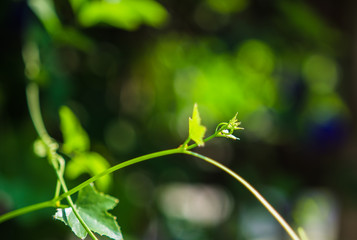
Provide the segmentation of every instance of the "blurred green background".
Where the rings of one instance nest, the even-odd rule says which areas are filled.
[[[187,138],[188,120],[194,103],[198,103],[203,123],[211,134],[218,123],[229,120],[236,112],[245,130],[238,133],[239,142],[222,139],[213,140],[198,151],[223,163],[252,183],[293,226],[303,226],[310,239],[354,239],[357,234],[357,147],[356,122],[357,113],[356,82],[357,3],[353,1],[248,0],[155,1],[151,0],[3,0],[0,4],[0,184],[0,214],[31,204],[50,199],[54,193],[56,179],[53,171],[46,160],[37,157],[33,152],[33,143],[37,136],[28,114],[25,92],[27,83],[34,82],[40,85],[43,117],[50,135],[62,143],[59,110],[65,104],[75,113],[90,138],[91,150],[100,154],[112,165],[140,155],[178,146]],[[106,192],[120,199],[120,203],[112,212],[118,218],[125,240],[154,239],[197,240],[206,239],[287,239],[286,235],[274,219],[243,187],[220,171],[198,160],[182,156],[172,156],[149,161],[114,173]],[[0,239],[75,239],[69,228],[52,218],[55,209],[45,209],[12,220],[0,225]],[[76,178],[68,172],[68,186],[73,187],[90,176],[85,173]]]

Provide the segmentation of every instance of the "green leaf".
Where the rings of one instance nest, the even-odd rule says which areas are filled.
[[[99,174],[105,170],[110,167],[110,166],[106,159],[99,154],[94,152],[87,152],[83,153],[79,153],[74,156],[68,163],[66,169],[66,176],[71,179],[74,179],[84,173],[88,173],[92,176]],[[96,186],[102,191],[106,191],[112,183],[112,179],[111,175],[105,175],[96,181]]]
[[[97,192],[92,184],[79,191],[78,197],[75,203],[75,206],[79,214],[83,219],[87,225],[92,231],[116,240],[122,240],[123,238],[119,227],[116,221],[116,217],[113,216],[106,211],[115,207],[119,201],[114,197]],[[78,220],[73,212],[71,207],[63,209],[58,209],[54,216],[54,218],[63,222],[70,227],[75,234],[80,238],[83,239],[86,237],[87,233]]]
[[[64,106],[60,108],[59,113],[61,121],[61,130],[64,138],[63,151],[68,154],[79,151],[85,151],[89,150],[90,142],[89,138],[87,134],[82,127],[79,121],[71,110],[68,107]]]
[[[201,126],[201,121],[198,110],[197,104],[194,105],[194,106],[192,118],[193,119],[189,118],[189,138],[196,142],[198,146],[203,146],[204,144],[203,138],[205,134],[206,130],[206,127],[202,125]]]
[[[135,30],[142,24],[146,24],[153,27],[160,27],[164,23],[165,23],[168,17],[168,13],[164,7],[155,1],[151,0],[123,0],[119,1],[89,1],[82,5],[78,13],[79,22],[84,26],[89,27],[101,23],[105,23],[118,28],[122,28],[128,30]]]

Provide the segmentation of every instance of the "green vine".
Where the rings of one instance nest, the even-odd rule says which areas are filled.
[[[289,225],[280,215],[259,192],[240,176],[229,168],[210,158],[189,150],[199,146],[203,146],[206,142],[216,137],[223,137],[236,140],[240,139],[233,135],[234,131],[244,129],[240,125],[237,114],[228,122],[220,123],[217,127],[215,131],[211,136],[204,138],[206,130],[205,126],[201,125],[201,121],[198,110],[197,105],[195,104],[192,118],[189,119],[189,135],[185,142],[177,148],[156,152],[131,159],[106,169],[102,172],[97,174],[73,188],[68,190],[64,178],[65,162],[62,156],[57,153],[58,147],[58,143],[49,136],[43,122],[40,110],[38,87],[34,84],[30,84],[27,89],[27,98],[30,115],[41,142],[45,150],[45,155],[53,167],[57,177],[57,182],[55,191],[55,195],[51,200],[39,203],[15,210],[0,216],[0,223],[16,217],[25,214],[44,208],[58,208],[55,217],[69,225],[76,234],[82,237],[88,234],[93,239],[97,239],[93,232],[106,235],[114,239],[122,239],[121,233],[117,225],[116,221],[107,223],[113,228],[109,232],[105,232],[90,225],[90,219],[86,221],[80,213],[76,206],[87,200],[86,194],[90,194],[95,198],[99,196],[94,189],[85,191],[88,187],[92,187],[92,183],[103,177],[123,168],[151,159],[177,154],[183,154],[192,156],[203,160],[215,166],[230,175],[251,192],[273,216],[285,230],[293,240],[307,239],[306,235],[302,236],[303,230],[299,230],[300,238]],[[114,197],[100,195],[101,200],[110,202],[110,207],[114,207],[117,201]],[[76,203],[72,201],[71,196],[79,191],[79,196]],[[73,226],[77,221],[83,228],[85,232],[80,232],[78,225]],[[69,207],[60,202],[66,198]],[[68,212],[73,213],[75,217],[71,218]],[[68,214],[65,218],[62,214]],[[89,206],[88,211],[92,211]],[[192,140],[194,142],[189,145]]]

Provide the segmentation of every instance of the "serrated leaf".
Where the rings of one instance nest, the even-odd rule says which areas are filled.
[[[61,122],[61,129],[63,136],[64,142],[63,147],[63,151],[68,154],[79,151],[85,151],[89,150],[90,142],[89,138],[87,134],[82,127],[79,121],[76,117],[74,113],[66,106],[62,106],[59,111],[60,118]]]
[[[75,203],[75,206],[79,214],[87,225],[92,231],[116,240],[122,240],[123,238],[115,217],[108,213],[107,210],[113,209],[118,203],[118,199],[114,198],[114,197],[97,192],[92,184],[79,191],[78,197]],[[83,239],[86,237],[87,233],[81,224],[78,220],[73,212],[71,207],[63,209],[58,209],[54,216],[54,218],[63,222],[70,227],[75,234],[80,238]]]
[[[206,131],[206,127],[202,125],[201,124],[201,119],[199,115],[197,104],[194,105],[194,106],[192,118],[189,118],[189,138],[196,142],[198,146],[203,146],[204,144],[204,143],[203,139]]]
[[[66,171],[66,176],[71,179],[74,179],[84,173],[87,173],[93,176],[98,174],[110,167],[110,166],[106,159],[99,154],[94,152],[85,152],[83,153],[79,153],[74,156],[67,164]],[[106,191],[109,187],[111,185],[112,181],[111,175],[106,175],[98,179],[95,183],[97,187],[102,191]]]

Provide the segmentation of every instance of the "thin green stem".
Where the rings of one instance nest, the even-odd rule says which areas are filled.
[[[43,122],[41,113],[40,108],[39,97],[39,93],[38,88],[36,84],[32,83],[27,88],[27,100],[29,108],[30,115],[33,122],[35,128],[40,138],[46,146],[47,148],[48,157],[56,173],[59,182],[64,193],[68,191],[66,184],[63,178],[64,166],[64,160],[61,156],[56,153],[57,147],[57,143],[52,140],[47,132]],[[83,227],[91,237],[92,239],[97,240],[97,239],[93,232],[89,228],[79,214],[69,194],[66,198],[73,211],[73,212]],[[55,195],[59,194],[59,185],[57,181],[56,191]]]
[[[145,155],[131,159],[116,165],[92,177],[73,188],[59,196],[56,200],[59,201],[77,192],[100,178],[113,172],[128,166],[151,159],[169,155],[181,153],[183,152],[183,149],[179,148],[175,148],[177,149],[171,149],[157,152]]]
[[[61,185],[60,181],[57,180],[55,192],[54,198],[56,198],[60,195]]]
[[[27,207],[12,211],[8,213],[4,214],[0,216],[0,223],[1,223],[15,217],[44,208],[49,207],[64,207],[64,205],[59,205],[60,201],[66,198],[71,207],[70,201],[73,206],[73,201],[68,199],[69,196],[77,192],[91,183],[104,176],[118,170],[131,165],[147,160],[168,155],[182,153],[182,149],[175,149],[167,150],[149,154],[129,160],[122,163],[116,165],[110,168],[80,184],[74,188],[70,190],[68,190],[64,182],[64,191],[62,195],[54,197],[52,200],[28,206]],[[63,175],[58,175],[58,182],[63,189],[61,181],[63,181]],[[74,209],[74,214],[76,211]]]
[[[93,239],[97,240],[97,239],[93,232],[91,231],[82,218],[79,214],[70,196],[66,196],[66,199],[70,207],[72,208],[73,212],[77,218],[78,220],[90,236]],[[56,171],[57,176],[61,185],[62,189],[64,193],[68,192],[68,189],[62,175],[58,172],[60,171]]]
[[[181,146],[181,148],[187,148],[187,146],[191,139],[189,136]]]
[[[57,157],[58,159],[58,161],[60,166],[58,174],[62,176],[63,178],[65,167],[65,162],[63,158],[63,157],[59,156],[61,157]],[[56,198],[60,195],[61,187],[61,182],[58,178],[57,180],[55,194],[54,198]],[[57,204],[60,204],[60,201],[57,201]]]
[[[52,144],[52,139],[51,141],[49,135],[47,132],[43,122],[41,113],[40,109],[39,96],[39,91],[37,85],[34,83],[30,83],[27,88],[26,90],[27,96],[27,101],[29,109],[29,112],[35,128],[40,138],[44,141],[46,145],[48,145]]]
[[[189,151],[185,151],[182,153],[186,154],[191,155],[206,161],[211,164],[219,168],[230,175],[238,181],[251,192],[274,217],[286,231],[293,240],[301,240],[298,236],[294,231],[289,225],[280,215],[269,203],[258,191],[239,175],[223,165],[216,161],[212,159],[197,153]]]
[[[49,201],[47,201],[35,204],[22,208],[9,212],[0,216],[0,223],[1,223],[16,217],[31,212],[45,208],[52,207],[56,207],[55,201],[51,200]]]

